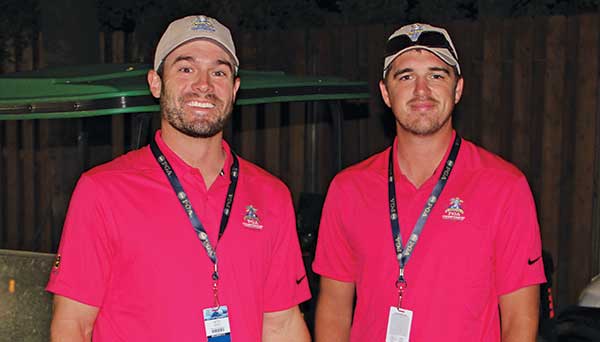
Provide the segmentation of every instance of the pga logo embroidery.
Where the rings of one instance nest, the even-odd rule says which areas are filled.
[[[193,25],[192,30],[197,31],[202,31],[215,32],[216,30],[213,25],[208,19],[207,17],[203,16],[197,16],[194,20],[192,24]]]
[[[246,206],[246,211],[245,215],[243,219],[242,225],[248,228],[259,230],[263,229],[263,225],[260,224],[260,220],[257,214],[258,210],[251,205],[247,205],[249,206]]]
[[[465,220],[464,211],[461,206],[463,202],[460,198],[456,197],[450,199],[450,204],[448,208],[444,211],[444,215],[442,215],[442,218],[448,220],[461,221]]]

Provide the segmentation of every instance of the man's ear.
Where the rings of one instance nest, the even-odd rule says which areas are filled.
[[[380,80],[379,85],[380,90],[382,97],[383,100],[387,106],[391,108],[391,103],[389,98],[389,94],[387,90],[387,87],[385,83],[385,80]]]
[[[457,104],[460,100],[462,96],[464,84],[464,79],[461,77],[460,77],[457,82],[455,89],[455,104]]]
[[[150,90],[152,94],[155,98],[160,98],[161,91],[162,85],[162,81],[160,77],[156,71],[152,69],[150,71],[149,69],[147,76],[147,80],[149,87]]]
[[[241,82],[240,77],[236,77],[234,78],[233,91],[233,101],[235,102],[238,90],[239,90],[240,84]]]

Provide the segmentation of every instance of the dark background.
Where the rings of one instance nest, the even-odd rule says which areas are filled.
[[[600,49],[599,1],[450,1],[440,0],[418,1],[377,0],[372,1],[284,0],[222,1],[160,0],[2,0],[0,15],[0,73],[85,63],[150,62],[158,38],[172,19],[186,15],[202,13],[214,16],[231,28],[243,69],[279,70],[298,75],[332,75],[369,82],[372,100],[345,102],[343,165],[348,166],[389,145],[393,135],[393,118],[380,99],[377,86],[380,75],[385,38],[399,26],[417,20],[446,26],[455,40],[465,78],[466,89],[453,121],[460,134],[516,164],[527,175],[537,204],[544,248],[550,252],[556,265],[555,293],[559,308],[576,302],[579,292],[600,269],[600,228],[598,194],[600,187],[599,53]],[[0,248],[55,252],[70,194],[80,172],[133,148],[131,128],[134,123],[129,115],[71,120],[0,121]],[[304,205],[319,202],[336,170],[332,159],[332,127],[326,104],[294,103],[237,108],[226,134],[239,153],[282,178],[291,188],[303,230],[316,229],[313,218],[319,211]],[[316,172],[309,167],[305,142],[313,132],[317,140]]]

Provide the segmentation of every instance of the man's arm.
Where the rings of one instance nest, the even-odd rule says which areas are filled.
[[[59,295],[54,295],[53,316],[51,327],[51,342],[78,342],[83,341],[87,342],[91,340],[93,326],[99,309]]]
[[[526,287],[504,295],[500,296],[499,301],[501,320],[502,338],[502,342],[536,342],[539,314],[539,286],[535,285]]]
[[[315,339],[316,342],[345,342],[349,341],[352,318],[354,297],[355,295],[355,285],[351,283],[339,281],[321,276],[320,289],[316,310]]]
[[[310,336],[304,320],[298,306],[295,306],[286,310],[274,312],[265,312],[263,318],[263,331],[262,342],[306,342],[310,341]]]

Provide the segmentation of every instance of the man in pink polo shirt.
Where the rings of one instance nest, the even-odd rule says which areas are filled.
[[[446,30],[423,24],[412,24],[399,29],[388,38],[380,89],[384,101],[396,118],[396,137],[391,147],[341,172],[331,183],[323,211],[313,269],[322,276],[316,315],[316,341],[470,342],[475,341],[533,342],[536,338],[538,319],[539,284],[545,281],[541,256],[541,245],[534,203],[525,177],[516,167],[459,136],[452,128],[451,113],[463,94],[463,80],[455,48]]]
[[[150,91],[161,102],[161,127],[150,145],[127,154],[83,174],[74,191],[64,227],[60,246],[47,289],[56,295],[51,331],[52,341],[154,341],[199,342],[309,341],[308,331],[297,305],[310,297],[295,228],[295,217],[289,192],[283,183],[260,168],[236,156],[223,139],[223,128],[231,113],[240,81],[237,73],[239,64],[230,31],[215,19],[204,16],[190,16],[172,22],[163,35],[156,49],[154,68],[147,74]]]

